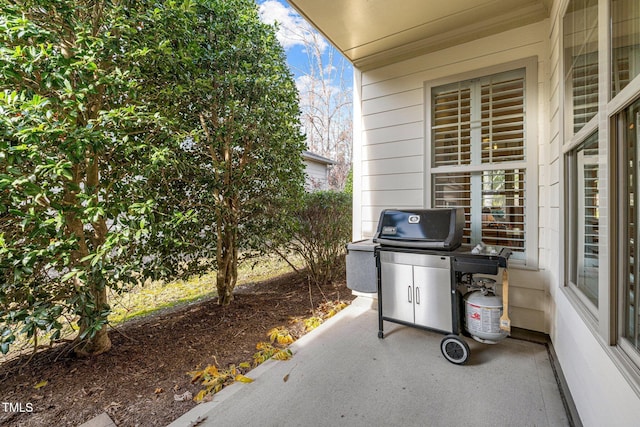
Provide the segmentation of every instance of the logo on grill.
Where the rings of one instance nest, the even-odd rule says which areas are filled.
[[[420,222],[420,216],[416,215],[410,215],[408,218],[408,222],[411,224],[416,224]]]

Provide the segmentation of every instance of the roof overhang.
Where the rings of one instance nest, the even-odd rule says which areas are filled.
[[[286,0],[360,70],[372,69],[419,55],[435,51],[543,20],[549,16],[552,0],[331,0]]]
[[[332,165],[337,164],[337,162],[333,160],[305,150],[305,151],[302,152],[302,156],[304,160],[306,160],[321,164],[328,165]]]

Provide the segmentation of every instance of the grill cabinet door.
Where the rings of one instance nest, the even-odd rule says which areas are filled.
[[[414,310],[413,301],[414,297],[413,282],[413,267],[410,265],[391,263],[382,261],[381,266],[382,309],[383,316],[405,322],[414,323]]]
[[[433,257],[434,264],[430,267],[418,266],[413,266],[414,284],[415,324],[442,331],[448,332],[452,332],[452,301],[450,267],[449,257],[442,260],[438,257]]]

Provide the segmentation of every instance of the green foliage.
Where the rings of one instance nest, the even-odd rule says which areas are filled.
[[[344,186],[344,193],[347,194],[352,197],[353,195],[353,169],[350,169],[346,178]]]
[[[302,189],[302,137],[299,131],[295,87],[272,28],[259,23],[253,0],[186,0],[182,2],[98,2],[83,0],[21,0],[3,4],[0,19],[0,350],[6,352],[18,334],[34,335],[60,331],[60,318],[78,319],[78,354],[97,354],[109,349],[107,288],[120,293],[145,280],[209,270],[209,260],[216,261],[218,294],[228,303],[237,277],[238,250],[258,250],[267,241],[278,241],[289,228],[287,211]]]
[[[146,47],[138,29],[136,16],[144,9],[142,3],[123,8],[117,4],[80,1],[25,1],[2,3],[0,22],[0,328],[2,351],[6,351],[18,332],[32,336],[53,331],[54,339],[61,327],[60,316],[78,318],[80,352],[99,353],[110,348],[105,326],[109,307],[106,300],[106,287],[121,290],[138,280],[140,274],[153,271],[143,259],[161,259],[146,244],[152,224],[161,222],[155,213],[154,190],[148,186],[148,177],[156,174],[162,163],[158,153],[165,151],[169,140],[162,119],[139,100],[138,83],[142,78],[136,65],[139,60],[137,52]]]
[[[168,116],[180,118],[179,125],[184,138],[181,150],[175,153],[175,169],[171,175],[157,176],[157,185],[170,195],[183,194],[183,198],[169,197],[161,202],[179,212],[190,210],[198,221],[184,221],[170,232],[177,239],[187,235],[190,257],[184,259],[184,267],[195,274],[209,267],[199,263],[201,259],[213,260],[218,273],[216,284],[220,304],[230,303],[237,280],[239,255],[265,251],[267,242],[284,241],[292,227],[292,208],[301,197],[304,179],[301,155],[304,145],[298,119],[297,94],[294,81],[287,67],[283,50],[276,40],[274,29],[260,22],[254,0],[199,0],[190,2],[190,12],[197,16],[196,23],[176,12],[158,21],[154,15],[144,27],[153,26],[159,32],[173,31],[175,40],[163,46],[166,52],[158,51],[145,57],[145,74],[163,73],[166,66],[175,71],[170,85],[151,84],[146,91],[158,105],[166,106]]]
[[[340,275],[345,267],[344,263],[345,245],[351,240],[351,208],[352,204],[350,195],[341,192],[325,191],[307,193],[303,199],[303,205],[296,213],[297,224],[294,232],[296,236],[286,245],[289,251],[299,255],[304,259],[310,278],[319,285],[330,283]]]

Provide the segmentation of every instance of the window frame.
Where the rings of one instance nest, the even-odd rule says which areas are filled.
[[[564,149],[564,163],[563,176],[565,189],[564,208],[565,249],[564,262],[565,267],[564,274],[564,283],[571,291],[584,310],[590,315],[590,321],[597,325],[601,303],[598,297],[598,305],[594,304],[572,279],[574,264],[574,259],[580,251],[578,247],[580,243],[575,239],[579,233],[574,222],[574,218],[571,213],[578,203],[575,199],[577,189],[572,180],[577,177],[577,169],[574,164],[575,156],[579,150],[583,149],[588,140],[594,135],[599,136],[599,131],[595,123],[591,123],[578,133],[579,137]],[[601,150],[608,149],[599,143],[598,148],[598,157],[602,157]],[[600,255],[599,260],[600,265],[606,264],[606,256]],[[600,294],[601,280],[602,278],[599,273],[598,294]],[[602,171],[601,159],[598,163],[599,175]],[[599,195],[602,188],[602,184],[598,184]],[[599,182],[604,181],[600,175]]]
[[[565,258],[560,264],[560,289],[586,325],[636,393],[640,396],[640,352],[624,339],[624,264],[619,261],[625,253],[624,247],[627,242],[621,241],[626,222],[626,213],[620,203],[628,196],[620,184],[626,169],[621,167],[620,130],[620,114],[640,98],[640,74],[635,76],[625,87],[614,94],[612,72],[613,68],[611,0],[599,0],[598,5],[598,59],[600,66],[598,77],[598,112],[581,130],[573,135],[567,135],[566,127],[560,129],[561,144],[560,179],[563,184],[560,196],[561,237],[560,252]],[[592,310],[584,301],[585,297],[568,283],[568,272],[571,238],[569,231],[570,212],[568,202],[570,193],[568,180],[571,172],[568,168],[569,156],[595,131],[599,137],[600,181],[599,187],[602,233],[600,239],[599,301],[597,310]],[[560,109],[559,114],[560,123],[565,127],[567,123],[565,110],[566,94],[565,79],[559,82]],[[564,34],[563,19],[571,1],[565,0],[560,16],[560,34]],[[563,55],[558,64],[560,75],[565,76],[565,61]],[[560,37],[559,51],[564,52],[564,38]]]
[[[538,225],[539,221],[538,186],[538,148],[539,143],[538,130],[538,56],[534,56],[468,72],[424,82],[425,128],[425,206],[433,208],[433,184],[432,173],[461,173],[498,170],[524,169],[526,174],[525,193],[525,210],[527,214],[527,220],[525,226],[525,244],[524,259],[510,259],[510,266],[525,269],[537,270],[539,262],[539,246]],[[442,86],[514,71],[520,69],[525,69],[525,97],[524,104],[526,115],[524,130],[524,140],[525,159],[521,161],[512,161],[501,163],[455,166],[441,166],[436,168],[432,167],[432,114],[433,110],[432,99],[432,89]],[[472,203],[481,203],[472,199]],[[480,215],[476,221],[481,221]]]
[[[640,395],[640,348],[635,347],[625,336],[626,332],[625,327],[627,320],[625,316],[626,312],[625,305],[626,281],[625,277],[628,273],[625,269],[627,265],[626,259],[622,262],[615,263],[614,259],[618,260],[627,255],[626,245],[627,229],[626,225],[629,223],[627,207],[628,187],[627,178],[627,167],[622,164],[629,160],[628,153],[620,148],[622,138],[624,134],[624,111],[635,103],[640,101],[640,76],[636,76],[635,80],[637,88],[636,97],[627,102],[623,108],[619,108],[611,112],[611,145],[616,147],[615,154],[615,164],[619,166],[614,178],[616,183],[613,197],[618,208],[615,217],[617,224],[612,230],[619,244],[612,253],[612,265],[618,265],[614,281],[617,285],[615,301],[616,305],[612,312],[612,316],[615,317],[614,322],[617,326],[614,332],[613,343],[619,347],[626,360],[631,362],[635,367],[635,375],[638,382],[636,389]],[[636,150],[640,150],[640,141],[637,142]]]

